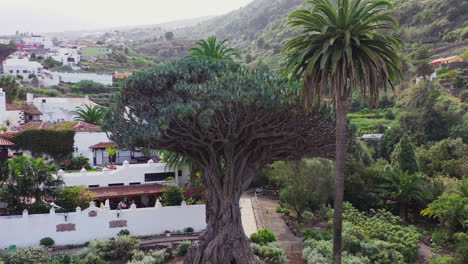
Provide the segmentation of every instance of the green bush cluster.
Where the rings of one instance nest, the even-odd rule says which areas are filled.
[[[274,264],[287,264],[288,262],[285,252],[282,250],[276,242],[268,242],[270,243],[261,244],[255,243],[251,243],[251,247],[256,255],[260,256],[261,257],[266,261],[270,262]]]
[[[256,233],[251,234],[251,241],[254,243],[261,244],[259,245],[264,245],[271,242],[276,242],[277,240],[277,238],[274,233],[270,230],[265,228],[260,230]]]
[[[123,229],[119,231],[117,235],[118,236],[128,236],[130,235],[130,231],[127,229]]]
[[[35,264],[47,261],[51,258],[51,249],[46,247],[35,247],[31,248],[9,249],[0,250],[0,259],[6,264]]]
[[[285,214],[283,215],[290,216],[291,214],[291,212],[287,209],[282,207],[278,207],[274,210],[278,213]]]
[[[331,240],[333,236],[332,232],[329,230],[325,230],[322,232],[315,230],[311,228],[306,228],[302,230],[302,233],[304,237],[303,240],[305,241],[309,239],[322,240]]]
[[[176,255],[179,256],[184,256],[187,252],[190,246],[191,246],[191,242],[189,241],[183,241],[177,246],[176,251]]]
[[[414,226],[404,226],[400,224],[400,218],[394,216],[389,212],[385,210],[371,210],[368,215],[355,209],[351,204],[345,202],[343,215],[344,225],[344,232],[345,244],[354,245],[353,240],[356,239],[355,242],[360,242],[356,249],[363,254],[362,250],[376,246],[381,250],[375,258],[373,263],[384,263],[382,258],[390,258],[397,262],[401,253],[405,263],[414,262],[418,257],[419,242],[421,237]],[[348,242],[345,241],[348,237]],[[374,257],[370,256],[371,260]]]
[[[171,254],[165,249],[161,250],[156,250],[158,251],[152,250],[145,252],[139,251],[139,250],[131,252],[132,256],[132,260],[127,264],[164,264],[171,256]]]
[[[48,237],[46,237],[40,240],[40,245],[47,246],[52,246],[56,243],[55,242],[52,238]]]
[[[88,251],[105,260],[126,259],[131,259],[132,255],[131,251],[139,249],[140,243],[136,237],[132,236],[119,236],[114,239],[102,240],[97,240],[90,242],[88,247]]]

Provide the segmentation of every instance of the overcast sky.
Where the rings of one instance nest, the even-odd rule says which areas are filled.
[[[58,32],[72,30],[94,29],[118,26],[153,24],[183,19],[223,14],[246,5],[253,0],[0,0],[0,34],[13,34],[18,30],[22,32],[32,32],[36,33],[47,32]]]

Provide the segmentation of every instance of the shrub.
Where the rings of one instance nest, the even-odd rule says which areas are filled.
[[[455,263],[454,260],[455,259],[451,256],[442,256],[440,257],[432,258],[429,263],[430,264],[451,264]]]
[[[85,157],[81,156],[77,156],[79,157],[72,157],[68,160],[63,163],[65,163],[64,165],[65,169],[70,170],[78,170],[84,167],[86,169],[91,169],[91,167],[89,163],[89,159]]]
[[[51,249],[44,247],[34,247],[32,248],[23,248],[11,250],[10,249],[4,250],[0,250],[0,257],[4,262],[6,264],[35,264],[43,262],[50,260],[51,256]]]
[[[58,131],[42,129],[29,129],[18,133],[15,135],[14,142],[16,144],[15,148],[25,150],[29,150],[33,156],[41,156],[45,154],[49,155],[55,159],[63,159],[71,155],[74,150],[74,142],[75,130],[64,130]]]
[[[122,231],[121,229],[117,235],[118,236],[128,236],[130,235],[130,231],[126,229],[123,229]]]
[[[166,263],[166,262],[170,256],[170,255],[164,248],[163,250],[153,251],[149,251],[147,255],[143,255],[140,253],[134,255],[134,257],[131,262],[128,262],[128,264],[162,264]]]
[[[55,242],[52,238],[48,237],[46,237],[40,240],[40,245],[47,246],[52,246],[56,243]]]
[[[119,236],[115,239],[103,240],[97,240],[90,242],[89,247],[89,251],[102,258],[105,260],[124,259],[130,259],[133,251],[139,249],[139,241],[136,237],[132,236]]]
[[[190,241],[183,241],[177,246],[176,251],[176,255],[179,256],[183,256],[187,253],[189,246],[190,248],[191,243]]]
[[[263,245],[264,245],[270,242],[276,242],[277,240],[276,236],[275,235],[271,230],[267,229],[261,229],[263,230],[259,230],[257,233],[253,233],[251,236],[251,241],[258,244]]]
[[[284,264],[288,263],[285,252],[282,250],[276,242],[271,242],[263,245],[256,243],[252,243],[251,246],[255,254],[274,264]]]
[[[166,188],[165,189],[165,190],[162,198],[164,203],[164,206],[174,206],[181,205],[181,203],[184,199],[184,193],[182,189],[176,186],[171,186]]]
[[[322,232],[317,231],[311,228],[306,228],[302,230],[302,233],[304,237],[304,241],[309,239],[322,240],[329,240],[332,238],[332,234],[331,231],[327,230],[326,230]]]
[[[195,230],[191,227],[187,227],[186,229],[185,227],[183,231],[186,233],[193,233],[194,231]]]
[[[78,206],[84,209],[88,207],[90,202],[94,200],[94,193],[88,190],[82,186],[70,186],[65,188],[58,190],[56,204],[60,206],[64,211],[71,212],[75,211]]]

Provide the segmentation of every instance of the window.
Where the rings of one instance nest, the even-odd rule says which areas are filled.
[[[28,71],[27,70],[23,70],[23,73],[28,73]]]
[[[138,182],[133,182],[129,183],[129,185],[139,185],[142,183]]]
[[[97,188],[100,186],[98,185],[89,185],[88,188]]]
[[[42,99],[42,103],[46,103],[46,99]]]
[[[109,187],[122,186],[124,186],[124,183],[111,183],[113,184],[108,184]]]
[[[182,175],[182,170],[178,170],[178,176],[181,177]]]
[[[162,173],[149,173],[145,174],[145,182],[162,181],[163,181],[170,177],[175,177],[175,173],[173,172],[166,172]]]

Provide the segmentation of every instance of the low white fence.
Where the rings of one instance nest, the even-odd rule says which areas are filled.
[[[160,234],[166,231],[182,230],[190,226],[196,231],[204,230],[206,226],[205,217],[205,205],[185,205],[184,201],[181,206],[174,206],[162,207],[159,203],[153,208],[138,208],[134,205],[125,210],[111,210],[107,207],[98,209],[92,202],[90,207],[85,210],[78,208],[76,212],[66,214],[62,213],[56,213],[53,208],[49,214],[28,215],[27,210],[18,216],[0,216],[0,248],[5,248],[14,245],[18,247],[26,247],[37,246],[42,238],[47,237],[53,238],[56,245],[66,245],[81,244],[91,240],[115,237],[121,229],[128,229],[132,235],[151,235]]]

